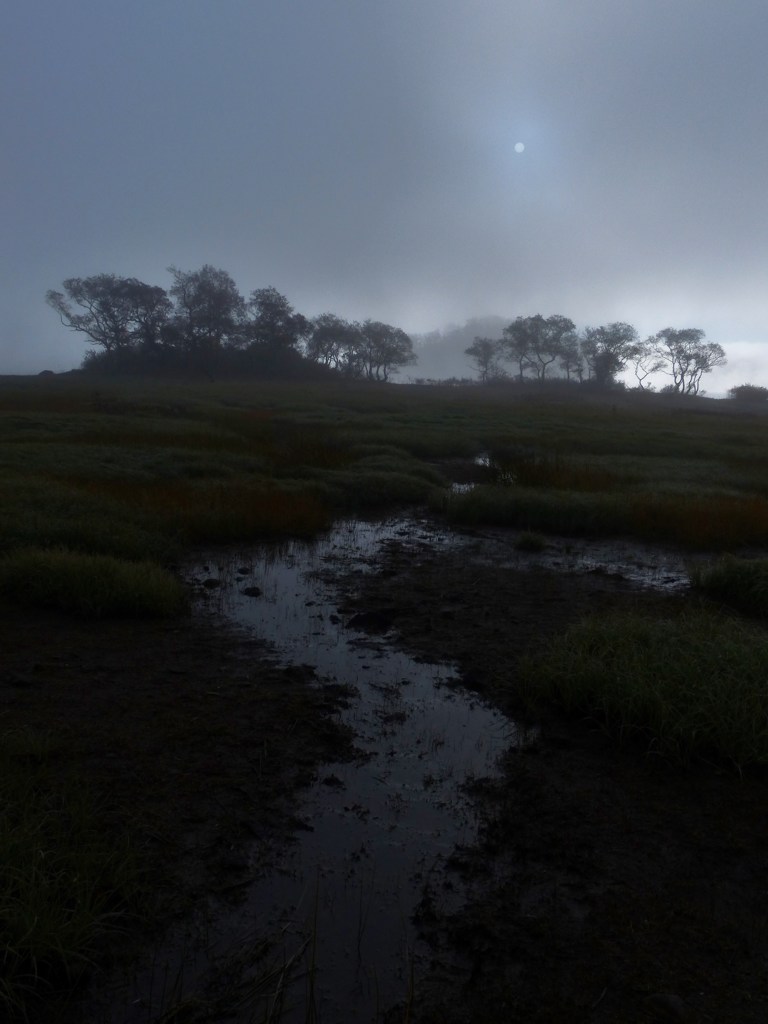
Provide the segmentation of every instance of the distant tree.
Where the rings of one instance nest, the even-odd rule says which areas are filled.
[[[252,315],[247,328],[248,337],[252,344],[268,346],[274,350],[285,351],[289,349],[297,350],[302,339],[310,334],[311,324],[303,315],[296,313],[286,297],[281,294],[273,286],[252,291],[247,305]]]
[[[168,268],[174,282],[169,292],[175,301],[174,330],[168,334],[169,339],[173,335],[177,343],[192,352],[215,353],[226,345],[237,345],[243,343],[246,305],[231,276],[225,271],[206,264],[200,270],[187,272],[172,266]]]
[[[600,387],[608,387],[616,383],[616,376],[625,368],[632,357],[635,347],[638,343],[637,331],[630,325],[623,322],[616,322],[595,328],[587,327],[583,333],[581,341],[581,349],[588,371],[589,379]]]
[[[324,313],[314,318],[310,324],[310,331],[305,342],[305,353],[308,358],[332,369],[342,369],[350,353],[355,353],[361,341],[360,332],[360,325],[349,322],[331,313]]]
[[[661,362],[661,370],[672,377],[672,383],[676,393],[694,395],[699,393],[702,376],[716,367],[725,365],[727,361],[724,350],[718,343],[704,343],[705,331],[698,329],[681,329],[665,328],[654,336],[651,340],[654,351]]]
[[[572,335],[564,340],[558,362],[559,368],[565,373],[566,379],[570,381],[575,376],[580,382],[583,378],[584,368],[584,361],[578,337],[576,335]]]
[[[653,386],[648,382],[648,378],[662,369],[664,362],[656,351],[653,338],[644,341],[635,343],[630,350],[628,361],[632,366],[637,383],[637,387],[641,390],[653,390]]]
[[[476,337],[471,345],[465,349],[465,354],[471,357],[475,367],[479,374],[480,381],[486,383],[490,380],[504,376],[504,372],[498,363],[501,356],[501,341],[483,337]]]
[[[530,360],[531,334],[529,318],[519,317],[502,330],[501,351],[504,358],[516,365],[518,380],[522,382],[526,371],[531,364]]]
[[[348,353],[347,370],[354,376],[362,376],[370,380],[379,380],[386,381],[403,366],[414,363],[416,359],[411,338],[402,330],[378,321],[366,320],[359,328],[359,336],[354,350]]]
[[[519,317],[503,330],[502,348],[506,357],[517,364],[519,380],[522,380],[526,370],[531,369],[539,381],[545,380],[549,368],[563,353],[565,347],[571,343],[574,337],[575,325],[569,318],[557,314],[546,318],[540,315],[526,317]]]
[[[73,330],[84,333],[92,343],[102,347],[106,353],[133,347],[148,347],[158,343],[171,311],[171,303],[164,289],[146,284],[138,279],[119,277],[113,274],[101,274],[92,277],[67,279],[63,283],[64,292],[48,290],[45,301],[58,313],[63,324]],[[72,302],[83,311],[78,313],[73,307]]]
[[[762,402],[768,400],[768,388],[750,384],[743,384],[729,389],[727,393],[730,399],[739,401]]]

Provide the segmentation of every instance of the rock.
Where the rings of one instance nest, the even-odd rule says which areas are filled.
[[[262,592],[260,588],[256,586],[249,586],[240,591],[245,596],[256,598],[261,596]]]

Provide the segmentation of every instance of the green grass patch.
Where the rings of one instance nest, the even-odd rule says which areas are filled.
[[[76,986],[96,957],[103,957],[105,940],[124,923],[127,914],[138,906],[140,888],[136,862],[128,843],[105,834],[97,806],[81,780],[63,780],[54,768],[46,740],[24,733],[6,733],[0,736],[0,947],[0,1017],[5,1020],[37,1020],[36,1011],[48,992],[62,993]]]
[[[523,659],[519,680],[521,698],[530,708],[553,704],[569,714],[588,715],[602,722],[611,734],[620,739],[641,738],[651,750],[683,763],[696,756],[720,759],[740,767],[768,763],[768,634],[762,629],[707,610],[665,617],[623,612],[592,617],[570,628],[541,655]]]
[[[712,563],[693,567],[690,571],[691,584],[711,598],[751,615],[764,616],[768,615],[768,559],[749,559],[726,556]]]
[[[29,548],[11,552],[0,558],[0,596],[24,606],[56,609],[87,618],[122,615],[133,616],[169,616],[179,613],[186,605],[186,592],[180,581],[170,573],[152,562],[129,562],[105,555],[91,555],[65,550],[48,550]]]

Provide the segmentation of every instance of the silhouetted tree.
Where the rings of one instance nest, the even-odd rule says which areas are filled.
[[[616,377],[627,365],[638,342],[637,331],[630,325],[623,322],[615,322],[595,328],[586,328],[581,338],[581,350],[588,369],[589,379],[599,386],[607,387],[615,383]]]
[[[702,376],[716,367],[725,365],[727,361],[724,350],[719,344],[704,342],[705,332],[699,329],[680,329],[666,328],[648,340],[661,363],[659,369],[672,377],[673,390],[680,394],[698,394],[700,387]]]
[[[225,345],[235,345],[243,343],[246,305],[232,277],[225,271],[206,264],[200,270],[188,272],[182,271],[172,266],[168,268],[174,279],[170,292],[175,301],[175,314],[173,320],[174,334],[168,332],[167,339],[179,343],[190,352],[215,353]]]
[[[302,315],[296,313],[286,298],[272,286],[252,291],[248,304],[252,317],[248,324],[248,337],[252,344],[268,346],[276,350],[298,349],[300,341],[309,334],[311,329],[310,322]]]
[[[572,320],[559,314],[545,318],[540,315],[527,317],[519,317],[503,330],[502,345],[505,357],[517,364],[519,379],[522,380],[527,369],[531,369],[539,381],[545,380],[549,368],[563,353],[565,346],[570,344],[574,338],[575,326]]]
[[[342,369],[347,361],[350,353],[356,352],[361,343],[361,329],[359,324],[351,323],[331,313],[324,313],[311,320],[311,329],[305,343],[305,352],[307,357],[329,368]]]
[[[584,365],[581,348],[577,335],[571,335],[563,341],[562,348],[558,361],[558,367],[566,374],[566,379],[570,381],[573,375],[580,381],[583,379]]]
[[[504,372],[498,363],[501,356],[501,341],[480,337],[476,337],[471,345],[465,349],[465,354],[471,357],[478,372],[481,382],[486,383],[490,380],[504,376]]]
[[[402,330],[378,321],[366,320],[359,328],[359,335],[354,350],[347,352],[347,370],[354,376],[363,376],[371,380],[387,380],[403,366],[414,363],[416,359],[411,338]]]
[[[657,353],[652,338],[645,341],[636,343],[632,346],[627,363],[632,365],[634,375],[637,381],[637,387],[641,390],[653,390],[653,385],[648,383],[648,378],[663,368],[664,362]]]
[[[123,278],[109,273],[85,278],[70,278],[63,282],[64,293],[52,289],[47,292],[46,301],[58,314],[63,324],[73,330],[84,333],[92,343],[100,346],[107,352],[134,347],[148,347],[158,343],[171,311],[171,303],[164,289],[146,284],[135,278]],[[72,302],[83,311],[73,309]]]

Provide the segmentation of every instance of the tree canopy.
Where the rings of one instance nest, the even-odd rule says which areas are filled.
[[[329,312],[310,320],[294,310],[288,299],[272,286],[254,289],[246,301],[228,272],[208,264],[191,272],[171,266],[172,284],[168,291],[135,279],[109,274],[64,280],[61,291],[50,290],[45,297],[66,327],[85,334],[96,350],[83,361],[88,367],[137,372],[152,369],[175,369],[231,373],[276,372],[294,375],[309,367],[316,367],[315,374],[332,370],[347,376],[386,381],[402,367],[416,361],[411,339],[403,330],[379,321],[367,320],[362,324],[349,322]]]
[[[65,279],[62,286],[65,292],[48,290],[45,301],[58,313],[63,324],[73,330],[84,333],[91,343],[100,346],[108,352],[135,346],[150,346],[159,342],[163,327],[167,324],[172,305],[164,289],[144,283],[135,278],[124,278],[111,274],[102,274],[90,277]],[[73,304],[81,309],[79,313],[73,308]]]

